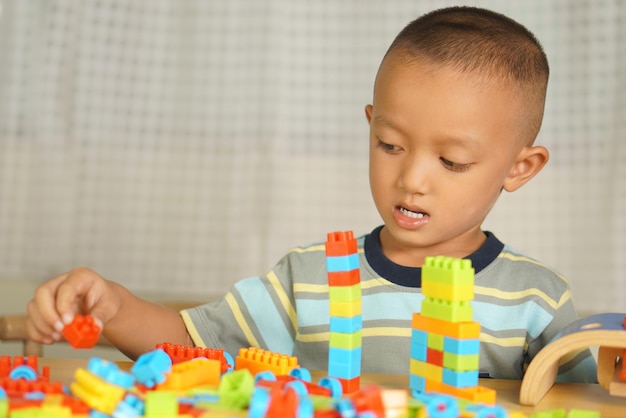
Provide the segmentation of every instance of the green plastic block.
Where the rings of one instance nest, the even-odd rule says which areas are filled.
[[[436,350],[440,351],[444,351],[444,336],[439,334],[429,333],[427,335],[427,347]]]
[[[422,283],[430,281],[452,285],[474,285],[474,270],[471,264],[471,260],[440,256],[426,257],[422,270]]]
[[[467,371],[478,370],[479,366],[479,354],[463,355],[456,354],[448,352],[444,352],[443,357],[443,367],[455,371]]]
[[[600,412],[598,411],[587,410],[575,409],[571,409],[568,414],[566,418],[600,418],[601,416]]]
[[[471,322],[473,319],[473,310],[469,301],[452,302],[439,299],[427,298],[422,301],[421,312],[423,316],[434,318],[445,321],[452,322]]]
[[[541,411],[530,414],[530,418],[566,418],[566,413],[565,409],[552,409],[554,410]]]
[[[361,285],[360,283],[350,286],[329,286],[329,300],[333,301],[342,302],[351,302],[362,298]]]
[[[248,369],[240,369],[232,372],[224,374],[221,378],[220,384],[218,388],[218,392],[221,404],[236,409],[243,409],[247,407],[250,399],[254,391],[254,378]]]
[[[176,393],[168,391],[158,390],[160,391],[150,391],[146,393],[144,417],[152,417],[156,418],[166,416],[176,416],[178,413],[178,397]]]
[[[360,330],[353,333],[347,333],[331,332],[329,339],[329,347],[340,348],[350,350],[358,348],[362,346],[362,335]]]

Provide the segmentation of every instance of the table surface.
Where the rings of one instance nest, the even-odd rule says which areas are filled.
[[[596,384],[556,383],[541,401],[534,407],[519,405],[519,392],[521,381],[513,380],[487,379],[481,379],[479,385],[496,390],[497,394],[496,403],[507,408],[511,411],[518,411],[529,415],[533,412],[553,410],[558,408],[591,410],[600,412],[602,418],[626,418],[626,398],[610,396],[605,389]],[[52,381],[60,381],[66,384],[72,383],[75,369],[86,366],[87,360],[47,358],[39,358],[40,367],[50,365],[50,376]],[[408,389],[408,376],[385,374],[364,374],[361,378],[362,384],[375,383],[384,388],[393,389]],[[118,362],[121,368],[129,369],[132,364],[131,362]],[[321,377],[323,372],[312,372],[314,380]]]

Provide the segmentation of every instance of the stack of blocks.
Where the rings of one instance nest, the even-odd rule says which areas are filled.
[[[350,230],[346,232],[335,232],[327,234],[326,251],[326,260],[328,276],[330,315],[329,357],[328,374],[341,382],[344,393],[351,393],[359,390],[360,384],[362,349],[362,341],[361,290],[358,249],[357,242]]]
[[[421,312],[413,314],[412,327],[412,340],[410,366],[410,388],[417,394],[429,392],[444,393],[472,401],[490,404],[495,404],[495,391],[478,386],[478,377],[480,342],[480,324],[473,321],[473,313],[471,304],[474,294],[474,271],[469,260],[438,256],[426,258],[422,270],[422,292],[424,297]]]

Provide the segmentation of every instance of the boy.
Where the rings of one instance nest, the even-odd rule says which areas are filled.
[[[533,145],[542,121],[549,69],[545,54],[533,35],[513,20],[487,10],[463,7],[437,10],[413,21],[398,35],[383,58],[375,81],[373,102],[364,109],[370,126],[370,180],[373,199],[385,225],[358,239],[363,293],[363,372],[409,373],[411,315],[420,308],[420,268],[426,256],[439,255],[470,258],[475,271],[474,319],[482,325],[480,370],[494,377],[520,379],[532,357],[562,328],[576,318],[567,280],[537,261],[524,257],[480,227],[502,190],[513,192],[530,180],[549,160],[547,149]],[[60,331],[75,313],[89,313],[104,324],[104,335],[132,359],[163,341],[219,347],[235,355],[240,347],[254,346],[297,356],[302,367],[327,369],[329,319],[327,278],[323,243],[293,249],[266,276],[240,280],[222,300],[178,313],[136,297],[124,288],[87,269],[77,269],[52,279],[38,288],[28,307],[30,338],[47,343],[60,339]],[[560,380],[595,381],[595,363],[587,350],[560,366]]]

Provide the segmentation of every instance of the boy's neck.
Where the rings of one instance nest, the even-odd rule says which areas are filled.
[[[387,228],[384,226],[380,232],[380,244],[384,256],[396,264],[407,267],[421,267],[424,263],[425,258],[429,256],[443,256],[459,258],[463,258],[468,256],[478,250],[486,241],[487,237],[483,231],[479,228],[468,232],[454,240],[434,245],[419,247],[411,247],[403,245],[399,245],[391,237]]]

